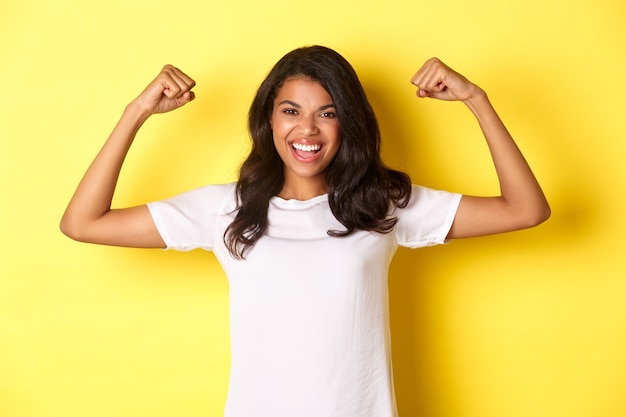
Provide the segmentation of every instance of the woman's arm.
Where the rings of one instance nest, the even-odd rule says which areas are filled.
[[[153,222],[146,205],[121,209],[111,209],[111,203],[122,165],[136,134],[145,121],[153,114],[171,111],[194,99],[193,89],[195,82],[181,71],[170,65],[166,65],[160,73],[140,95],[127,106],[116,126],[100,151],[84,175],[66,209],[61,221],[61,231],[71,238],[83,242],[132,247],[164,247],[165,245]]]
[[[485,92],[436,58],[432,58],[413,76],[412,83],[418,87],[418,96],[447,100],[456,100],[464,102],[477,119],[487,142],[495,167],[500,186],[501,195],[496,197],[485,197],[463,196],[456,217],[447,238],[462,238],[499,233],[533,227],[545,221],[550,215],[550,208],[541,188],[522,154],[492,106]]]

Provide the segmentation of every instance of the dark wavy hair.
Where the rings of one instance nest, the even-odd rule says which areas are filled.
[[[232,256],[242,260],[247,249],[263,236],[268,226],[268,208],[270,199],[282,190],[284,179],[283,163],[275,148],[270,122],[274,101],[278,91],[286,80],[301,77],[319,82],[332,98],[341,130],[341,140],[338,152],[326,171],[329,204],[334,217],[344,226],[346,230],[328,230],[329,235],[339,237],[351,235],[356,229],[384,233],[391,232],[398,219],[391,214],[396,207],[406,207],[411,193],[411,180],[407,174],[387,168],[380,157],[380,133],[377,120],[356,73],[347,60],[333,50],[322,46],[311,46],[297,49],[288,53],[277,62],[260,86],[249,110],[248,126],[252,141],[252,149],[240,169],[239,179],[236,186],[237,203],[236,216],[225,232],[224,241]]]

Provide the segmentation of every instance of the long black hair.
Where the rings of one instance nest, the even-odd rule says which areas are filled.
[[[346,229],[327,231],[332,236],[346,236],[357,230],[362,230],[387,233],[392,230],[398,219],[391,214],[394,208],[407,206],[411,191],[411,180],[407,174],[387,168],[380,157],[380,133],[377,120],[356,73],[347,60],[333,50],[322,46],[310,46],[291,51],[278,61],[260,86],[249,110],[248,127],[252,142],[252,149],[240,169],[239,179],[236,186],[237,210],[235,218],[225,232],[224,241],[232,256],[243,260],[246,250],[265,234],[268,224],[267,213],[270,199],[281,191],[284,181],[283,163],[275,148],[270,122],[274,101],[278,91],[286,80],[301,77],[319,82],[332,98],[341,129],[341,143],[337,154],[326,170],[326,181],[329,188],[328,199],[332,213]]]

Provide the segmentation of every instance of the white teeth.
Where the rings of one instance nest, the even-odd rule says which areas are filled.
[[[307,152],[315,152],[320,150],[321,149],[321,145],[319,144],[311,145],[296,143],[292,143],[292,147],[297,150]]]

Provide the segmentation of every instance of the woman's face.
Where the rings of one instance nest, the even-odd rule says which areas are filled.
[[[270,123],[273,133],[274,145],[284,164],[285,180],[285,187],[294,188],[301,186],[317,186],[327,192],[327,187],[325,177],[325,171],[337,153],[341,142],[340,133],[340,127],[333,101],[328,93],[319,82],[304,78],[287,79],[277,93],[273,106],[273,110]]]

